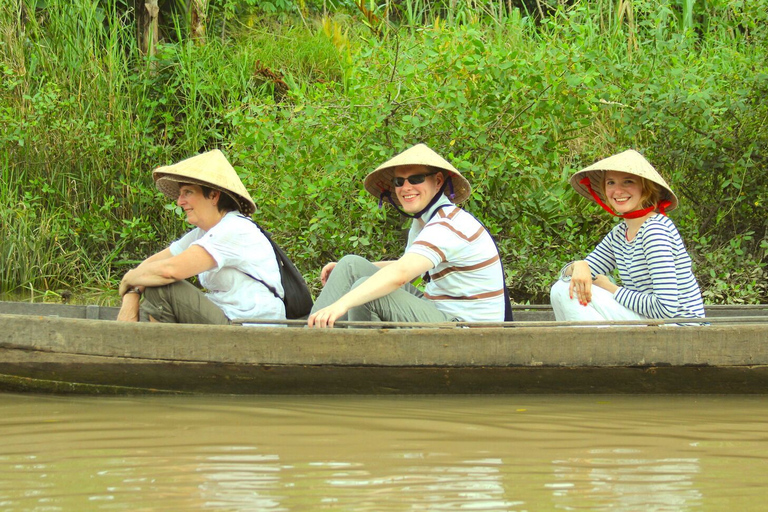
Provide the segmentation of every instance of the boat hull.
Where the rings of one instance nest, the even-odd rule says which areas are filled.
[[[314,330],[297,328],[139,324],[33,315],[0,314],[0,391],[99,394],[164,393],[283,394],[548,393],[768,393],[768,323],[761,322],[706,326],[556,327],[377,329],[348,329]]]

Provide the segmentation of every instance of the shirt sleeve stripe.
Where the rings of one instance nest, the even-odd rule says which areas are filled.
[[[446,221],[439,221],[433,224],[434,226],[438,226],[446,228],[459,237],[464,240],[471,243],[476,240],[482,235],[485,230],[483,227],[480,227],[473,235],[467,236],[463,233],[459,231]]]
[[[497,297],[504,294],[504,289],[483,293],[469,296],[460,296],[438,295],[430,295],[426,293],[424,295],[425,298],[432,300],[476,300]]]
[[[464,266],[460,267],[456,266],[448,267],[439,272],[429,275],[434,280],[439,279],[443,277],[448,274],[455,272],[467,272],[476,270],[484,268],[489,266],[501,260],[498,254],[492,258],[476,264],[474,265]]]
[[[440,258],[442,262],[446,262],[446,257],[444,253],[440,248],[435,245],[428,242],[422,241],[417,241],[412,244],[415,245],[420,245],[425,247],[436,253]]]

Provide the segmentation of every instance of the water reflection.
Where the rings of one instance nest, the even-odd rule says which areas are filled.
[[[239,454],[233,457],[219,455],[202,459],[196,470],[205,480],[200,486],[201,500],[206,507],[234,507],[238,510],[293,510],[296,506],[317,507],[338,507],[351,510],[379,510],[382,499],[415,510],[425,507],[430,510],[513,510],[524,502],[506,500],[501,470],[502,459],[465,461],[455,466],[433,465],[402,465],[383,473],[360,462],[334,462],[310,461],[298,466],[281,464],[277,455]],[[323,494],[313,496],[315,489],[321,489]],[[256,448],[242,448],[251,451]]]
[[[154,398],[108,399],[0,395],[0,510],[226,510],[485,511],[560,510],[639,510],[754,509],[763,505],[764,476],[768,469],[768,437],[764,427],[768,414],[765,397],[696,398],[664,397],[354,397]]]
[[[274,492],[281,487],[280,476],[281,467],[278,455],[266,455],[255,453],[256,448],[249,446],[234,446],[230,447],[219,447],[215,455],[202,457],[195,470],[204,479],[199,487],[202,504],[206,508],[224,508],[236,506],[237,510],[288,510],[280,505],[284,497]]]
[[[639,450],[616,449],[612,450],[592,450],[588,457],[553,461],[555,482],[547,486],[553,491],[554,502],[559,509],[571,510],[583,506],[586,501],[596,509],[617,508],[624,511],[681,511],[700,507],[702,494],[695,486],[695,478],[700,471],[699,460],[694,458],[645,459]]]

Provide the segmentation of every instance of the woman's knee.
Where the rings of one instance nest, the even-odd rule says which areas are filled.
[[[558,279],[551,288],[550,293],[550,300],[552,304],[556,304],[562,303],[570,299],[570,286],[569,282],[561,281],[563,280]]]

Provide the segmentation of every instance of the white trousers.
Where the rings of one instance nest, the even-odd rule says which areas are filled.
[[[585,306],[581,305],[576,297],[572,299],[568,296],[570,283],[560,279],[552,286],[550,294],[551,304],[557,321],[610,321],[633,320],[643,320],[647,318],[619,304],[614,298],[613,294],[602,288],[595,286],[591,286],[592,298],[590,303]]]

